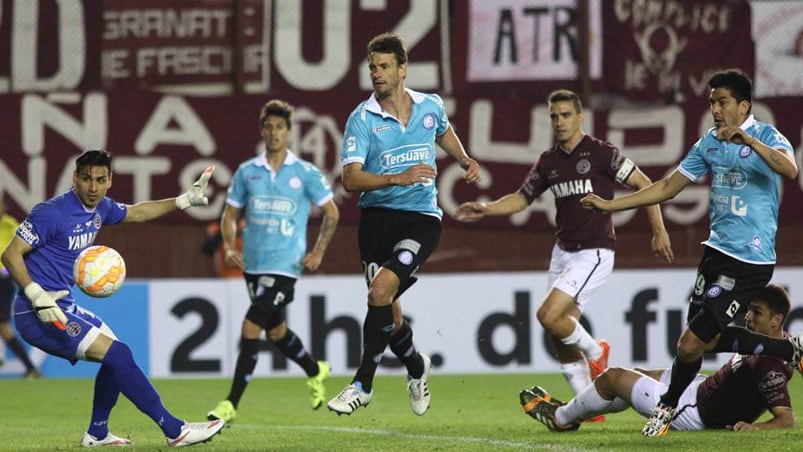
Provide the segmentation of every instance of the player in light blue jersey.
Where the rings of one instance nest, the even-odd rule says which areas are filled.
[[[229,187],[226,206],[221,219],[221,231],[227,262],[242,269],[252,303],[242,324],[240,348],[229,396],[208,413],[208,418],[229,421],[235,417],[236,409],[256,366],[262,331],[267,331],[267,337],[285,356],[303,368],[308,377],[307,384],[311,391],[311,407],[318,410],[325,398],[324,382],[330,373],[330,365],[324,361],[316,361],[305,348],[300,338],[286,324],[286,306],[294,299],[294,285],[304,269],[315,271],[319,267],[339,221],[339,214],[330,185],[317,167],[297,157],[288,147],[293,108],[283,100],[271,100],[262,107],[260,115],[260,132],[266,151],[240,165]],[[320,208],[323,216],[315,245],[308,252],[306,241],[307,222],[312,204]],[[242,254],[236,247],[237,223],[243,210],[245,215]]]
[[[774,126],[757,121],[750,113],[752,98],[752,82],[742,71],[731,69],[715,73],[709,80],[709,99],[714,126],[698,140],[676,170],[665,178],[633,194],[607,201],[591,193],[581,201],[586,208],[610,212],[659,203],[672,198],[692,182],[705,175],[711,175],[710,218],[710,232],[693,289],[687,327],[679,341],[670,384],[642,431],[645,436],[662,436],[668,431],[681,395],[700,370],[704,351],[773,354],[799,366],[803,344],[803,334],[785,340],[759,335],[733,323],[743,324],[748,301],[754,292],[765,287],[772,277],[775,261],[775,244],[782,175],[794,180],[798,173],[791,144]]]
[[[128,345],[118,340],[108,325],[91,312],[77,305],[70,292],[74,283],[72,275],[73,263],[82,250],[92,245],[102,225],[148,221],[176,210],[209,204],[203,193],[214,168],[210,166],[187,192],[175,198],[142,202],[132,205],[119,204],[105,195],[112,185],[111,156],[105,151],[91,150],[83,153],[75,161],[72,189],[35,206],[19,227],[9,246],[2,255],[2,261],[18,286],[22,288],[14,303],[14,319],[21,336],[30,344],[73,363],[82,360],[102,363],[96,377],[91,421],[81,443],[85,447],[132,444],[128,439],[121,438],[108,431],[110,414],[121,392],[160,427],[170,447],[185,446],[209,440],[223,428],[223,421],[187,423],[175,417],[163,406],[158,393],[136,362]]]
[[[472,184],[480,181],[479,164],[468,156],[448,120],[442,101],[437,95],[425,94],[404,88],[408,57],[403,39],[398,35],[387,33],[374,37],[368,44],[368,66],[374,91],[368,100],[358,105],[347,121],[341,157],[343,168],[342,182],[347,191],[361,192],[359,203],[361,215],[358,237],[363,268],[368,286],[368,310],[363,327],[363,353],[361,363],[353,380],[339,395],[329,401],[328,408],[339,414],[349,414],[371,401],[373,377],[386,346],[407,366],[409,392],[413,413],[424,415],[431,404],[427,380],[431,365],[430,357],[415,351],[410,325],[403,319],[399,296],[415,282],[414,273],[436,248],[440,235],[442,210],[437,206],[436,173],[436,143],[466,171],[465,180]]]

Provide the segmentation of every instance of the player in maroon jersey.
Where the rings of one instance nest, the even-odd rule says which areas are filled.
[[[751,355],[735,355],[709,378],[699,374],[683,393],[678,406],[678,415],[671,421],[670,428],[677,430],[727,429],[742,431],[776,428],[790,428],[794,426],[794,416],[787,384],[793,374],[792,365],[782,359],[769,354]],[[521,391],[520,398],[526,412],[553,431],[577,430],[582,419],[602,413],[619,412],[631,406],[644,417],[649,417],[660,396],[667,390],[671,369],[644,370],[640,369],[609,368],[587,388],[566,404],[554,399],[544,390],[538,387]],[[748,329],[778,339],[785,337],[783,327],[790,308],[789,296],[782,287],[771,284],[754,294],[744,320]],[[754,423],[767,409],[773,417],[766,422]]]
[[[582,129],[584,115],[579,97],[569,90],[558,90],[549,95],[548,102],[551,125],[557,143],[541,155],[518,190],[491,202],[467,202],[458,207],[454,217],[461,221],[475,221],[487,215],[507,216],[521,211],[548,189],[554,197],[556,209],[557,241],[553,248],[549,271],[550,288],[537,313],[538,320],[553,339],[563,374],[575,393],[579,393],[608,366],[609,344],[603,340],[595,340],[579,322],[583,308],[595,290],[607,280],[613,268],[615,235],[611,216],[584,209],[579,201],[585,194],[593,192],[610,199],[619,183],[637,189],[648,186],[651,182],[630,159],[623,156],[615,146],[584,133]],[[673,257],[670,241],[662,220],[660,209],[657,205],[646,208],[653,234],[651,245],[653,253],[670,263]]]

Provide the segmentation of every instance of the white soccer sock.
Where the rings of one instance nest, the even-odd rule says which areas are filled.
[[[598,393],[594,384],[590,384],[565,405],[560,407],[556,410],[555,417],[558,423],[564,426],[579,422],[595,415],[610,412],[614,401],[605,400]]]
[[[582,360],[580,361],[565,363],[560,363],[561,370],[566,380],[573,390],[575,394],[580,394],[587,386],[591,385],[591,381],[589,369],[586,360]]]
[[[587,359],[592,360],[596,360],[602,355],[603,349],[597,342],[585,329],[580,323],[575,320],[575,330],[568,336],[561,339],[561,342],[567,345],[574,345],[582,350]]]

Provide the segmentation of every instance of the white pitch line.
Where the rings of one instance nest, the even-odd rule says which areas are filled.
[[[519,449],[538,450],[552,450],[584,452],[594,451],[596,449],[580,448],[568,448],[564,445],[554,445],[536,444],[492,438],[425,434],[414,434],[384,429],[372,429],[349,427],[319,426],[311,425],[290,426],[255,424],[245,424],[237,423],[235,427],[257,428],[262,429],[266,428],[280,430],[307,430],[326,431],[338,433],[370,434],[381,436],[389,436],[420,440],[428,440],[470,443]]]

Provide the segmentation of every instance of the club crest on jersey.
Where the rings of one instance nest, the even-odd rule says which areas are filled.
[[[428,130],[431,130],[435,125],[435,118],[431,113],[427,113],[424,117],[422,123],[423,127]]]
[[[81,332],[82,329],[80,325],[76,322],[69,322],[66,326],[66,332],[69,336],[74,337],[78,336]]]
[[[747,158],[752,152],[752,148],[748,146],[745,145],[740,148],[739,153],[740,158]]]
[[[589,172],[591,168],[591,166],[590,162],[586,159],[582,159],[577,162],[576,166],[576,170],[578,174],[585,174]]]
[[[297,189],[301,188],[302,184],[301,180],[298,176],[293,176],[288,182],[288,186],[292,189],[298,190]]]
[[[93,219],[94,227],[99,230],[102,225],[102,220],[99,214],[96,213]]]

